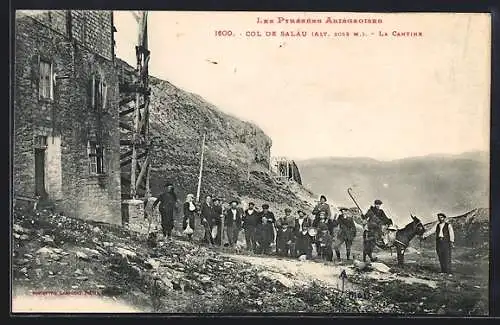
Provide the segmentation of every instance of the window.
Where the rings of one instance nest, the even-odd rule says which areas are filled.
[[[104,154],[105,151],[103,147],[95,142],[88,141],[88,146],[89,166],[89,170],[90,174],[103,174],[105,173]]]
[[[52,65],[50,62],[41,60],[39,64],[39,73],[40,77],[39,82],[39,97],[43,99],[53,99],[53,82]]]
[[[107,99],[107,85],[104,80],[101,79],[100,76],[94,75],[91,80],[91,105],[93,109],[98,111],[106,109]]]

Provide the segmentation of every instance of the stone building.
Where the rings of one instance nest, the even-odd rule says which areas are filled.
[[[117,224],[121,224],[119,103],[119,78],[115,63],[113,13],[108,11],[52,10],[48,11],[20,11],[16,13],[15,29],[15,64],[13,184],[15,197],[40,198],[40,202],[52,204],[57,211],[70,215]]]

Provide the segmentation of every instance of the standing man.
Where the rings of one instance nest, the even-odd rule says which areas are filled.
[[[216,231],[217,229],[216,235],[214,240],[215,244],[220,245],[222,244],[222,226],[221,224],[224,217],[222,206],[221,206],[219,198],[214,198],[213,202],[214,204],[213,224],[217,227]]]
[[[259,218],[258,214],[254,208],[255,206],[253,202],[248,203],[248,209],[244,212],[243,217],[243,227],[245,235],[246,247],[248,251],[254,251],[256,246],[256,227],[259,222]]]
[[[165,238],[170,239],[172,234],[172,230],[174,226],[174,211],[177,205],[177,197],[174,191],[174,187],[171,183],[167,183],[165,192],[163,192],[155,202],[152,208],[153,210],[159,203],[159,211],[161,215],[161,219],[162,231]]]
[[[284,251],[286,248],[286,243],[290,240],[286,238],[285,238],[288,233],[287,231],[290,226],[294,226],[292,224],[291,209],[287,208],[285,208],[284,213],[285,211],[285,216],[279,217],[276,221],[276,253],[280,255],[280,251]]]
[[[322,195],[321,194],[319,203],[314,207],[312,214],[318,217],[320,211],[324,211],[326,216],[326,218],[330,218],[332,214],[331,211],[329,204],[327,203],[327,199],[325,195]]]
[[[446,215],[443,213],[437,213],[438,221],[436,228],[432,228],[421,236],[425,239],[432,234],[435,234],[436,242],[436,250],[440,264],[441,269],[441,273],[445,273],[452,274],[451,269],[451,258],[452,248],[454,248],[454,243],[455,239],[452,225],[446,221]]]
[[[207,195],[204,203],[202,204],[200,218],[201,216],[201,223],[205,229],[205,234],[203,242],[207,244],[214,245],[214,240],[212,236],[213,218],[215,212],[211,196]]]
[[[274,225],[276,221],[276,220],[275,216],[273,212],[269,211],[269,205],[267,204],[263,204],[262,207],[261,217],[266,217],[268,220],[270,222]]]
[[[257,244],[255,253],[268,255],[270,252],[270,245],[274,240],[274,227],[269,218],[262,216],[261,221],[257,226],[256,231],[256,240]]]
[[[340,228],[335,242],[334,247],[336,254],[337,260],[341,261],[340,246],[345,243],[346,251],[346,259],[349,260],[350,258],[350,252],[352,245],[354,239],[356,235],[356,228],[352,214],[348,213],[349,209],[345,208],[340,208],[340,214],[337,219]]]
[[[241,228],[242,216],[241,210],[238,206],[238,201],[234,200],[230,202],[230,208],[226,212],[225,221],[227,232],[228,239],[230,247],[234,247],[238,239],[238,236]]]

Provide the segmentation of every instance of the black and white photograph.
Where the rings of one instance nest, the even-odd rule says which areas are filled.
[[[11,151],[11,313],[104,313],[249,315],[271,313],[349,315],[395,315],[488,316],[490,312],[490,135],[491,15],[487,13],[426,13],[89,10],[16,10],[13,26],[13,51]]]

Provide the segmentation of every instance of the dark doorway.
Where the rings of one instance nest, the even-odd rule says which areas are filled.
[[[45,188],[45,149],[36,148],[35,151],[35,195],[43,199],[47,198],[47,194]]]

